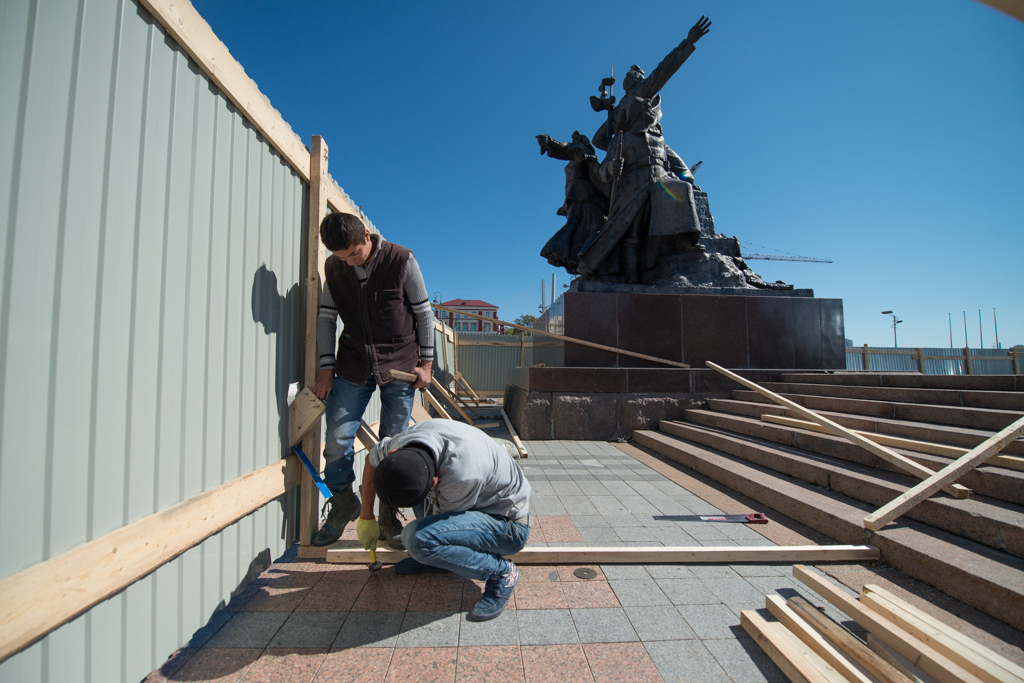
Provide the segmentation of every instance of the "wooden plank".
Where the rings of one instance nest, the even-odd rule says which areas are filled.
[[[774,616],[793,634],[825,661],[844,676],[850,683],[876,683],[867,676],[795,612],[787,606],[785,600],[777,595],[766,597],[766,605],[770,613]]]
[[[960,447],[897,437],[889,435],[859,430],[851,430],[867,439],[888,446],[946,457],[958,458],[967,453],[970,449]],[[763,421],[823,433],[831,433],[827,429],[815,423],[782,416],[764,414],[760,416]],[[993,466],[999,466],[1024,472],[1024,458],[1009,456],[995,455],[983,464]],[[928,463],[919,463],[931,469]]]
[[[792,610],[826,637],[849,657],[882,683],[913,683],[912,681],[870,649],[845,629],[801,597],[796,596],[788,600],[788,605]]]
[[[520,335],[520,342],[519,346],[520,350],[520,359],[519,366],[526,366],[526,350],[525,335]]]
[[[918,348],[916,351],[916,357],[918,365],[918,369],[921,374],[927,374],[926,370],[925,359],[923,348]]]
[[[1003,657],[875,584],[866,584],[861,591],[861,603],[895,623],[909,633],[946,656],[983,680],[993,683],[1024,683],[1024,668]]]
[[[863,605],[831,582],[801,564],[793,565],[794,576],[855,621],[906,658],[914,665],[943,683],[979,683],[979,679],[942,654],[913,636],[886,618]]]
[[[437,390],[441,397],[448,401],[465,420],[468,424],[473,425],[474,423],[472,419],[461,407],[446,389],[438,382],[436,378],[432,376],[431,381],[432,386]]]
[[[914,507],[940,489],[945,487],[968,472],[985,462],[1009,443],[1017,439],[1024,431],[1024,416],[1014,422],[947,466],[864,518],[864,526],[871,530],[879,530],[890,522]]]
[[[110,597],[212,535],[284,494],[298,482],[301,465],[296,456],[291,456],[212,489],[28,568],[0,582],[0,661],[4,660],[100,602]]]
[[[969,375],[973,374],[973,368],[971,352],[969,347],[964,347],[963,352],[963,360],[965,364],[965,372]]]
[[[487,429],[497,427],[502,423],[496,422],[489,422],[485,423],[478,423],[473,425],[479,429]]]
[[[563,341],[639,358],[668,365],[673,367],[690,368],[687,364],[651,356],[570,337],[523,326],[496,319],[487,318],[459,310],[458,312],[469,317],[496,323],[533,334],[552,337]],[[433,308],[453,312],[457,310],[435,304],[431,304]]]
[[[706,365],[714,369],[771,400],[790,409],[799,415],[826,428],[833,434],[844,438],[885,460],[922,479],[926,479],[933,475],[931,470],[885,447],[868,440],[856,433],[792,401],[770,391],[708,360]],[[958,498],[966,498],[969,494],[969,489],[957,484],[944,487],[946,491]]]
[[[938,683],[935,679],[914,666],[904,657],[872,634],[867,632],[866,641],[869,649],[895,668],[908,678],[915,683]]]
[[[502,408],[501,413],[502,417],[516,447],[522,458],[528,458],[529,455],[518,436],[504,408]]]
[[[418,423],[431,418],[427,411],[419,401],[414,401],[412,411],[412,419]]]
[[[326,408],[325,403],[315,396],[308,386],[300,392],[289,406],[289,445],[293,446],[301,440],[310,428],[320,423],[320,419]]]
[[[378,439],[374,432],[374,430],[361,419],[357,431],[356,438],[360,443],[364,449],[369,450],[373,448],[378,443]]]
[[[473,399],[477,401],[478,407],[480,403],[480,398],[469,384],[462,375],[461,373],[457,372],[454,375],[457,382],[461,382],[468,392]]]
[[[459,346],[504,347],[519,347],[521,342],[515,341],[503,341],[499,340],[489,341],[472,340],[464,341],[460,340]],[[565,345],[561,343],[547,342],[525,342],[526,348],[559,348]]]
[[[431,393],[428,387],[423,387],[422,392],[426,398],[431,407],[437,412],[439,418],[446,419],[451,419],[451,418],[440,403]]]
[[[528,547],[509,557],[519,564],[578,564],[597,563],[620,564],[643,563],[688,563],[692,564],[719,563],[812,562],[839,561],[857,561],[878,559],[879,551],[876,547],[847,545],[819,546],[802,546],[666,547],[656,546],[632,547]],[[332,549],[327,558],[330,563],[369,563],[369,553],[354,541],[351,547]],[[407,556],[404,552],[378,548],[377,556],[384,563],[395,562]]]
[[[741,614],[741,626],[793,683],[845,683],[847,679],[818,656],[808,647],[794,636],[782,624],[765,621],[755,610],[743,610]],[[814,662],[814,656],[820,661]]]
[[[863,352],[863,370],[868,371],[870,370],[870,354],[868,345],[864,343]]]

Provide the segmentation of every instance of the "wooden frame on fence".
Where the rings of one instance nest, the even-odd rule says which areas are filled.
[[[925,361],[930,360],[944,360],[963,361],[966,375],[974,374],[973,361],[1010,361],[1013,375],[1020,375],[1020,357],[1024,354],[1017,348],[1010,348],[1006,356],[981,356],[973,355],[969,347],[964,347],[962,353],[958,355],[925,355],[923,348],[913,349],[870,349],[866,343],[862,348],[846,348],[845,353],[862,355],[863,370],[870,371],[870,355],[895,355],[910,356],[917,361],[918,372],[927,375]]]

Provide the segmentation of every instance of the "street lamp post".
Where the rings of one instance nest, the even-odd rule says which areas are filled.
[[[894,349],[898,348],[897,339],[897,325],[903,322],[902,320],[898,319],[897,315],[894,314],[892,310],[880,312],[884,315],[892,315],[893,319],[894,341]]]

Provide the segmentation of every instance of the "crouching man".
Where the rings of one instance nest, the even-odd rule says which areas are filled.
[[[497,617],[503,611],[518,581],[519,573],[513,562],[503,558],[521,551],[530,535],[528,510],[531,487],[520,467],[503,447],[477,428],[450,420],[436,419],[417,423],[394,438],[383,438],[368,454],[363,475],[361,512],[357,527],[358,536],[366,549],[375,548],[379,533],[374,514],[374,497],[395,508],[414,508],[418,518],[403,529],[401,539],[410,556],[394,565],[396,574],[450,571],[471,579],[487,581],[483,595],[468,616],[471,621],[484,621]]]

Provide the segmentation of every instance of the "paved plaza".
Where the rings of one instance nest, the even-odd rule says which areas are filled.
[[[579,578],[575,566],[520,566],[521,580],[507,610],[494,622],[470,623],[465,617],[480,595],[482,584],[453,575],[398,576],[389,567],[371,575],[363,565],[335,565],[293,559],[294,550],[260,575],[184,647],[145,680],[333,683],[382,681],[563,682],[684,681],[696,683],[782,681],[786,678],[740,626],[740,610],[758,609],[767,619],[765,595],[801,595],[822,606],[824,601],[792,578],[791,565],[594,565],[596,579]],[[632,446],[600,442],[528,441],[529,459],[520,461],[533,487],[531,546],[709,546],[826,543],[827,539],[689,475]],[[769,513],[771,524],[755,526],[727,523],[657,521],[652,516],[748,512],[754,510]],[[837,568],[871,575],[862,565]],[[830,608],[827,614],[856,629]]]

